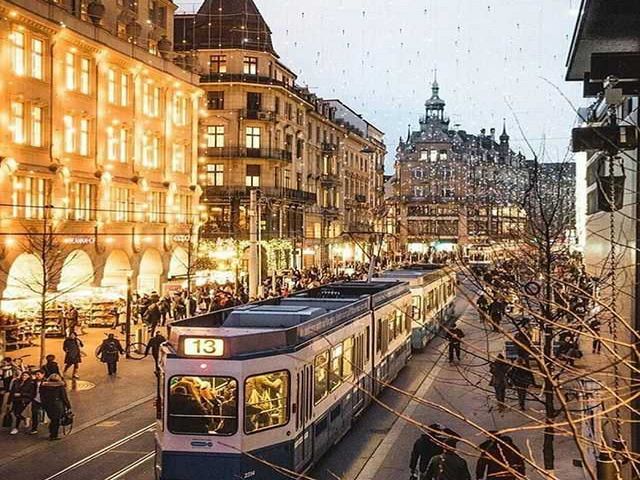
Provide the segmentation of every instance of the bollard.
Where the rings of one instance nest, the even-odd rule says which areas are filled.
[[[601,452],[597,460],[597,480],[617,480],[617,474],[616,470],[615,463],[609,452]]]

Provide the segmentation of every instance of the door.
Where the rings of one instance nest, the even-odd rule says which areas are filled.
[[[297,472],[302,472],[312,459],[313,449],[313,426],[311,422],[313,405],[312,389],[313,381],[313,370],[311,365],[306,365],[304,369],[297,373],[297,394],[296,429],[299,433],[294,444],[294,464]]]

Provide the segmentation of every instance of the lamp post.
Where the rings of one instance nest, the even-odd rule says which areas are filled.
[[[132,311],[132,283],[133,270],[125,270],[127,279],[126,302],[126,309],[125,332],[125,355],[128,360],[130,357],[131,335]]]

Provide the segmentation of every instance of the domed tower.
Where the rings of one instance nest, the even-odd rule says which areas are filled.
[[[437,81],[437,73],[434,73],[434,80],[432,86],[432,97],[425,102],[426,115],[425,119],[428,121],[431,119],[440,121],[441,122],[445,122],[444,112],[446,103],[439,96],[439,85]]]

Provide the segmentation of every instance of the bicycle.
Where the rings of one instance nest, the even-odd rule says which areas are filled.
[[[131,344],[126,349],[127,358],[135,360],[142,360],[148,356],[147,349],[147,344],[142,342],[135,342]]]

